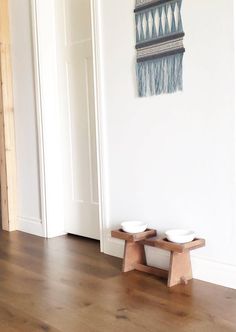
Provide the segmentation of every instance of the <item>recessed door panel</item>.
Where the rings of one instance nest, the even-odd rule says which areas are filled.
[[[57,11],[57,15],[58,22],[63,22],[64,26],[64,33],[61,39],[62,51],[63,57],[59,71],[60,75],[60,87],[62,95],[63,105],[63,111],[65,122],[64,127],[65,137],[66,157],[64,161],[65,167],[65,177],[66,197],[65,207],[67,219],[66,222],[66,232],[76,234],[92,238],[99,239],[99,217],[96,145],[95,115],[94,98],[94,82],[91,31],[90,4],[89,0],[62,0],[56,3],[62,7]]]

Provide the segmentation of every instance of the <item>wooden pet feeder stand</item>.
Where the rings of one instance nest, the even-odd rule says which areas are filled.
[[[135,234],[127,233],[120,229],[111,231],[112,237],[123,240],[125,240],[125,246],[122,270],[124,272],[135,270],[155,275],[159,277],[166,278],[168,279],[167,286],[170,287],[180,284],[187,284],[188,281],[192,279],[192,271],[190,255],[190,251],[205,246],[205,240],[197,238],[190,242],[183,244],[179,244],[170,242],[165,238],[158,238],[156,230],[152,229],[148,229],[144,232]],[[146,260],[145,250],[144,246],[149,246],[159,248],[170,252],[170,262],[168,271],[159,268],[148,266]]]

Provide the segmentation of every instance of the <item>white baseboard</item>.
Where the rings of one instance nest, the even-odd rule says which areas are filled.
[[[63,236],[67,234],[64,229],[61,230],[57,229],[57,230],[52,232],[48,232],[47,237],[49,239],[57,237]]]
[[[46,234],[44,225],[40,219],[37,219],[25,217],[18,217],[17,228],[17,230],[34,235],[41,237],[53,238],[55,237],[62,236],[66,234],[67,234],[64,230],[64,229],[61,230],[57,229],[52,232],[49,231],[48,234]]]
[[[204,281],[231,288],[236,289],[236,266],[214,261],[210,259],[208,259],[192,254],[191,258],[193,271],[193,278]],[[168,252],[158,249],[150,247],[146,247],[147,263],[153,266],[164,268],[167,268],[169,264],[169,256]],[[109,254],[109,255],[122,258],[123,257],[124,245],[123,241],[109,237],[107,237],[104,242],[104,253]]]
[[[43,225],[40,219],[36,219],[25,217],[18,217],[17,228],[17,230],[34,235],[42,237],[45,237],[45,233]]]
[[[231,288],[236,289],[236,266],[234,265],[227,264],[222,262],[216,262],[212,260],[196,256],[193,256],[192,259],[193,272],[194,278],[208,282],[227,287]]]

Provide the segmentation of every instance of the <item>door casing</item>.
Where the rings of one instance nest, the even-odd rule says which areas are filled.
[[[3,230],[10,231],[16,230],[17,220],[17,182],[16,161],[15,138],[14,113],[12,77],[11,50],[11,44],[9,26],[9,19],[8,0],[0,0],[0,77],[1,81],[0,96],[0,170],[1,192],[1,206],[2,226]]]

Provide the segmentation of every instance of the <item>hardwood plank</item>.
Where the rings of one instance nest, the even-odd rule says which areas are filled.
[[[7,329],[7,324],[6,324],[8,321],[8,327],[9,327],[13,330],[17,331],[32,332],[43,332],[47,331],[54,332],[59,332],[61,331],[57,329],[44,322],[32,317],[30,314],[26,314],[26,313],[19,309],[17,309],[12,305],[7,305],[6,307],[5,303],[0,300],[0,321],[5,323]]]
[[[207,294],[210,293],[212,298],[214,296],[214,285],[203,283],[205,286],[205,297],[202,293],[199,306],[198,301],[194,296],[193,285],[197,286],[198,281],[190,282],[186,287],[177,286],[165,292],[164,283],[152,276],[144,274],[142,275],[138,272],[129,272],[129,273],[116,278],[112,282],[108,282],[108,286],[111,292],[117,292],[117,294],[121,294],[124,288],[132,300],[125,302],[127,311],[136,312],[138,316],[146,316],[147,326],[153,326],[150,321],[155,321],[158,326],[164,327],[169,326],[169,331],[173,329],[176,331],[225,331],[234,331],[236,322],[235,311],[236,306],[229,308],[228,304],[228,300],[224,298],[222,293],[221,303],[215,306],[213,298],[203,309],[202,304],[205,304]],[[104,306],[109,306],[110,299],[104,303]],[[228,312],[221,312],[226,305]],[[210,329],[203,329],[204,325]],[[117,306],[122,305],[122,302],[118,303]],[[145,283],[143,278],[146,275]],[[157,284],[155,286],[154,280]]]
[[[153,332],[159,331],[166,332],[173,330],[177,332],[200,332],[211,331],[231,332],[236,331],[236,291],[226,288],[195,280],[190,282],[187,286],[178,286],[168,289],[162,280],[142,272],[131,271],[126,274],[120,273],[121,260],[99,253],[99,246],[97,242],[72,236],[66,236],[48,240],[39,238],[18,232],[0,234],[0,332],[54,331],[59,332],[102,332],[106,331]]]

